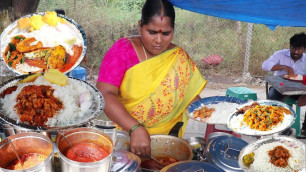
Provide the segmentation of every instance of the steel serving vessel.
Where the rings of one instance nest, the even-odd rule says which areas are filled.
[[[64,153],[70,146],[65,139],[65,138],[59,135],[58,136],[56,143],[58,150],[60,162],[61,170],[61,172],[97,172],[108,171],[110,170],[113,151],[113,142],[111,138],[101,131],[97,129],[93,128],[89,128],[84,127],[80,128],[72,129],[68,130],[64,133],[63,134],[69,142],[73,145],[78,143],[87,142],[93,143],[104,148],[108,148],[110,153],[108,156],[99,161],[93,162],[89,162],[87,163],[74,161],[70,159],[67,158],[64,154]]]
[[[229,172],[242,172],[242,170],[239,165],[238,162],[239,153],[248,143],[243,140],[239,138],[237,138],[231,135],[222,135],[224,136],[219,136],[212,139],[208,142],[206,147],[205,150],[205,156],[207,159],[207,161],[217,166],[223,170]]]
[[[156,158],[157,157],[169,157],[174,158],[179,161],[190,160],[192,160],[193,156],[193,153],[191,148],[187,140],[173,136],[167,135],[152,135],[150,136],[151,140],[151,156]],[[155,171],[149,169],[142,168],[142,172],[148,172]],[[145,160],[147,159],[141,159],[143,160],[141,161]]]
[[[27,133],[21,133],[10,136],[0,142],[0,171],[3,172],[13,172],[11,171],[18,172],[53,172],[53,168],[52,163],[54,150],[52,141],[46,136],[39,133],[29,132]],[[12,145],[13,144],[16,151],[16,152],[19,156],[31,153],[38,153],[46,156],[46,159],[42,162],[35,166],[27,169],[21,170],[9,170],[4,168],[11,162],[17,158]],[[11,144],[9,141],[10,138]]]

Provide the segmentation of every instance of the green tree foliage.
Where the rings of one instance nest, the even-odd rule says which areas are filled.
[[[243,70],[246,44],[247,23],[213,17],[191,12],[176,8],[176,16],[175,33],[173,41],[176,44],[184,48],[197,64],[204,75],[211,75],[217,73],[235,74],[241,75]],[[88,64],[81,64],[87,68],[89,73],[95,74],[98,73],[101,61],[104,55],[111,45],[119,38],[137,34],[137,23],[140,18],[141,8],[145,0],[51,0],[41,0],[37,11],[48,11],[60,8],[65,10],[67,16],[73,19],[79,23],[85,31],[88,42],[88,48],[87,52]],[[289,47],[289,39],[295,33],[305,31],[305,28],[282,27],[278,27],[273,31],[268,28],[264,25],[254,24],[252,38],[249,71],[252,75],[263,75],[266,73],[261,70],[261,63],[276,51]],[[201,59],[213,54],[218,54],[224,58],[223,62],[219,65],[215,66],[206,65]]]
[[[140,10],[142,7],[145,1],[146,0],[121,0],[119,4],[120,8],[123,10],[131,11],[136,10]]]

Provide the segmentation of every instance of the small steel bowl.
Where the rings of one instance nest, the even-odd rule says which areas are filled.
[[[204,148],[206,143],[205,144],[205,139],[201,137],[191,137],[186,140],[189,142],[190,146],[193,150],[196,149]]]

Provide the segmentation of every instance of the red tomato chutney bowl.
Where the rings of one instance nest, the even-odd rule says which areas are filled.
[[[50,138],[40,133],[32,132],[27,132],[25,133],[21,133],[10,136],[0,142],[0,171],[5,172],[12,172],[10,171],[19,172],[31,172],[35,171],[44,172],[52,172],[53,170],[52,162],[54,153],[53,148],[53,144]],[[18,160],[17,155],[19,158]]]
[[[56,143],[58,150],[61,167],[61,171],[74,171],[72,172],[87,171],[95,172],[104,171],[110,171],[111,162],[113,151],[113,142],[111,138],[101,131],[94,128],[89,128],[83,127],[67,130],[62,134],[64,135],[58,134],[57,137],[57,141]]]

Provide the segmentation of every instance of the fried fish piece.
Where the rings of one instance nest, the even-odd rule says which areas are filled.
[[[39,42],[35,45],[30,45],[34,42],[37,41],[34,37],[30,37],[32,38],[26,38],[18,43],[17,43],[16,47],[17,51],[24,53],[24,52],[28,52],[36,50],[43,47],[43,45],[41,41],[38,41]]]

